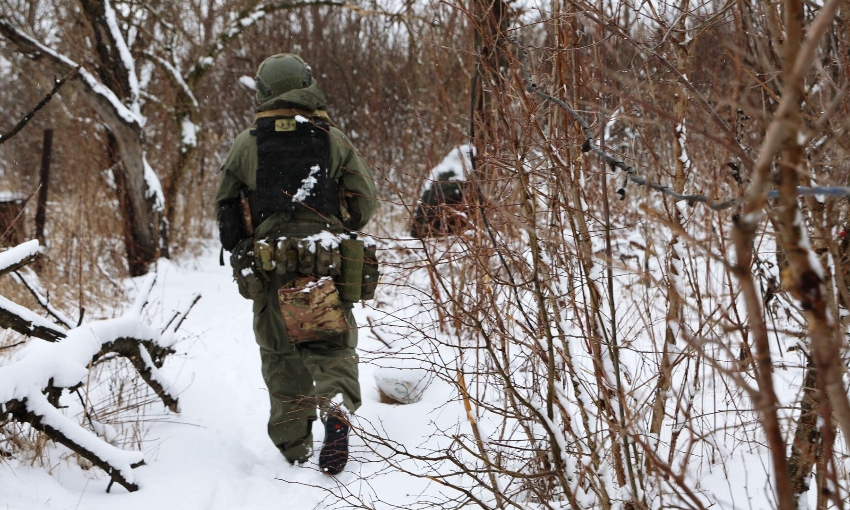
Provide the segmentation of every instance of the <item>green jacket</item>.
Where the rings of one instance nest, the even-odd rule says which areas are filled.
[[[355,151],[349,139],[337,127],[330,127],[330,177],[336,179],[344,197],[344,203],[340,203],[344,218],[333,218],[334,224],[313,211],[303,210],[292,215],[282,212],[275,213],[255,228],[255,239],[281,235],[306,236],[325,230],[360,230],[371,219],[377,208],[374,172]],[[221,168],[221,179],[216,197],[216,206],[226,200],[236,198],[240,187],[244,185],[251,190],[256,190],[257,150],[256,138],[248,128],[237,136]],[[298,98],[278,97],[259,106],[258,111],[266,111],[286,106],[302,106],[312,111],[324,107],[324,96],[315,84],[305,89],[300,89]]]

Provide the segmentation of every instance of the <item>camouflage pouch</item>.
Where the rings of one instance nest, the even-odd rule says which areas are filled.
[[[245,238],[236,245],[231,253],[230,262],[240,295],[246,299],[255,300],[262,298],[266,295],[268,277],[263,273],[259,275],[255,268],[254,240],[250,238]]]
[[[349,328],[343,313],[341,300],[331,277],[317,278],[313,276],[301,276],[286,284],[278,290],[279,305],[286,328],[289,341],[294,344],[320,340],[345,333]]]
[[[362,273],[362,281],[361,300],[370,300],[374,298],[377,287],[380,274],[379,271],[379,264],[376,253],[376,245],[372,244],[367,244],[364,248],[364,261]]]

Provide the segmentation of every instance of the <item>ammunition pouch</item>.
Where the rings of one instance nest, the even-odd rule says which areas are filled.
[[[364,252],[365,247],[363,241],[355,239],[346,239],[340,242],[340,253],[342,261],[342,265],[340,277],[337,282],[337,284],[342,300],[346,302],[355,303],[361,299],[362,291]]]
[[[253,264],[250,265],[261,282],[268,282],[267,274],[273,271],[280,275],[289,274],[297,274],[302,276],[331,277],[335,281],[341,300],[350,303],[373,299],[379,278],[379,266],[374,243],[366,246],[362,240],[329,238],[322,236],[311,236],[306,238],[294,237],[282,237],[275,239],[251,241],[251,247]],[[247,279],[251,269],[242,269],[238,276],[234,265],[234,276],[238,279]],[[253,280],[244,282],[244,286],[257,286]]]
[[[217,216],[220,238],[221,243],[225,250],[232,251],[241,240],[249,236],[245,230],[240,203],[237,199],[232,199],[221,202],[218,209]]]
[[[254,240],[250,238],[245,238],[236,244],[231,253],[230,262],[240,295],[246,299],[255,300],[263,298],[266,294],[269,280],[267,275],[263,273],[258,265],[258,257]]]

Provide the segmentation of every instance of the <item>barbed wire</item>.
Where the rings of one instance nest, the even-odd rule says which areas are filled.
[[[599,156],[613,168],[623,171],[627,177],[623,185],[617,191],[621,200],[625,200],[625,189],[626,183],[630,182],[653,189],[673,198],[675,202],[684,201],[693,206],[698,203],[704,204],[712,210],[720,211],[743,204],[744,197],[723,201],[717,201],[705,195],[699,194],[681,194],[662,184],[657,183],[639,175],[635,168],[616,158],[603,150],[594,142],[595,138],[587,121],[565,101],[539,89],[536,83],[531,80],[530,64],[528,51],[518,41],[515,37],[510,37],[506,40],[517,48],[523,68],[522,78],[525,83],[527,92],[531,93],[544,100],[553,103],[565,111],[579,124],[586,139],[581,148],[583,153],[591,152]],[[797,196],[850,196],[850,187],[844,186],[819,186],[815,187],[799,186],[797,190]],[[771,190],[766,193],[768,199],[774,199],[779,197],[779,191]]]

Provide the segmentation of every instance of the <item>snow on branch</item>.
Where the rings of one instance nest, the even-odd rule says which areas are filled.
[[[5,251],[0,252],[0,276],[13,272],[21,268],[34,261],[39,256],[39,244],[38,240],[31,240]]]
[[[166,327],[162,332],[142,322],[142,311],[149,298],[157,277],[152,273],[142,283],[133,304],[123,316],[113,319],[90,322],[64,331],[26,308],[15,304],[0,296],[0,325],[10,327],[6,315],[12,315],[18,323],[30,320],[30,332],[23,328],[12,328],[34,337],[38,327],[54,332],[54,339],[63,338],[58,342],[30,342],[18,355],[17,360],[0,368],[0,416],[30,425],[104,470],[111,478],[110,486],[115,482],[132,492],[138,489],[132,469],[145,463],[141,452],[124,451],[102,440],[59,411],[58,399],[64,389],[74,390],[85,384],[91,367],[100,360],[117,356],[126,358],[169,410],[179,413],[179,403],[172,383],[159,372],[166,357],[174,352],[175,328]],[[0,261],[10,267],[38,250],[38,243],[29,242],[3,253]],[[177,313],[181,322],[199,297],[194,295],[191,305]]]
[[[139,101],[140,93],[140,89],[139,82],[135,67],[135,63],[125,39],[119,28],[115,12],[108,0],[104,0],[103,4],[104,10],[104,16],[114,43],[118,50],[121,61],[127,73],[127,78],[130,89],[130,107],[134,114],[138,118],[142,118]]]
[[[0,295],[0,327],[11,329],[26,336],[30,336],[53,342],[66,337],[66,330],[26,308]]]
[[[0,295],[0,327],[10,329],[25,335],[39,338],[49,341],[56,341],[66,336],[66,330],[26,308]],[[37,240],[32,240],[0,253],[0,276],[17,270],[34,261],[39,256],[39,244]]]
[[[166,355],[172,353],[173,335],[164,335],[142,323],[131,313],[120,318],[89,323],[69,331],[65,339],[57,343],[37,343],[26,347],[18,361],[0,368],[0,405],[18,421],[29,423],[56,441],[67,446],[108,473],[112,479],[130,491],[138,490],[131,468],[142,464],[144,459],[140,452],[127,452],[110,445],[65,416],[49,403],[45,395],[62,388],[74,389],[85,383],[90,364],[111,353],[117,354],[129,360],[169,409],[174,412],[179,412],[178,400],[169,381],[161,375],[159,369]]]
[[[64,74],[69,72],[73,69],[79,67],[77,77],[81,79],[83,83],[97,98],[109,105],[111,109],[124,123],[140,127],[144,125],[144,119],[126,106],[122,102],[113,91],[104,85],[88,71],[69,58],[59,53],[30,36],[10,23],[7,17],[0,16],[0,33],[17,48],[20,53],[32,60],[38,60],[44,57],[53,69]]]
[[[146,53],[145,56],[154,61],[164,70],[174,84],[178,86],[182,92],[191,103],[195,109],[199,108],[199,104],[190,87],[189,87],[180,71],[171,63],[165,59],[151,53]]]

